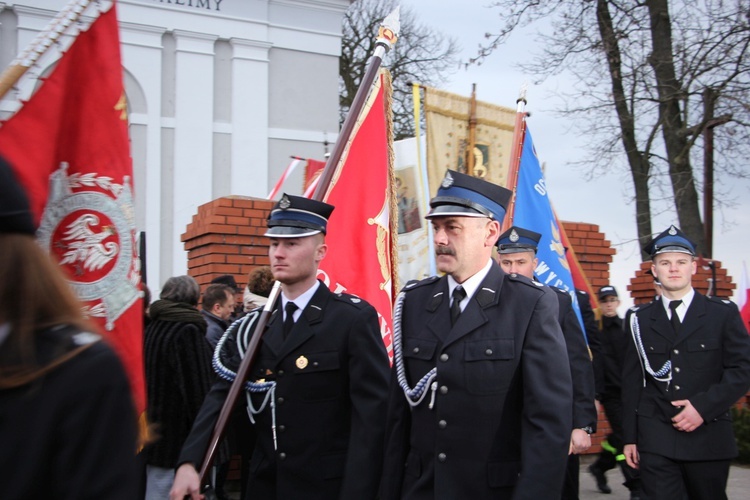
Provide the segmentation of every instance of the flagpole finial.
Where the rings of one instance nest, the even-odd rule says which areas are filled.
[[[524,111],[524,108],[527,103],[526,97],[528,88],[528,81],[524,81],[522,84],[519,92],[519,96],[517,100],[517,112],[520,113]]]
[[[384,48],[387,53],[396,43],[400,29],[400,6],[398,6],[384,19],[379,29],[378,35],[376,43]]]

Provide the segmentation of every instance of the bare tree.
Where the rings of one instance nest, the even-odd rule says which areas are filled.
[[[446,37],[436,30],[417,22],[413,11],[402,7],[400,13],[401,29],[397,43],[385,60],[385,65],[391,73],[394,88],[393,99],[394,128],[396,139],[414,136],[414,124],[410,82],[416,82],[435,87],[444,81],[444,76],[451,70],[458,68],[458,46],[454,40]],[[374,40],[381,22],[398,4],[396,0],[356,0],[347,10],[343,23],[342,53],[340,59],[340,124],[344,120],[366,70],[368,59],[374,50]]]
[[[750,24],[750,2],[743,0],[532,0],[525,2],[498,0],[491,5],[500,13],[501,27],[497,33],[487,35],[488,42],[471,62],[476,64],[491,54],[518,28],[545,20],[554,32],[539,34],[544,50],[522,67],[543,79],[567,70],[578,79],[580,85],[564,94],[563,115],[586,118],[576,122],[590,138],[586,162],[594,166],[591,172],[610,173],[614,165],[626,160],[633,181],[638,235],[642,247],[651,237],[652,201],[660,195],[670,198],[681,229],[702,248],[707,248],[699,206],[700,169],[695,168],[703,148],[702,133],[719,118],[726,124],[716,131],[717,167],[728,176],[746,176],[743,167],[750,152]],[[670,195],[662,189],[665,184],[671,187]]]

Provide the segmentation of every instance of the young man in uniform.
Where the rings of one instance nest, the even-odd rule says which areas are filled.
[[[389,372],[389,364],[374,308],[355,296],[333,293],[316,278],[319,264],[326,254],[325,232],[328,218],[334,207],[325,203],[285,194],[274,208],[268,220],[269,254],[273,275],[281,284],[281,296],[268,323],[257,358],[252,365],[247,397],[248,410],[256,428],[257,440],[250,466],[249,498],[263,500],[304,499],[375,499],[381,468]],[[246,347],[258,314],[257,309],[221,339],[217,348],[220,354],[214,369],[224,380],[216,383],[208,395],[180,457],[177,474],[170,498],[182,500],[184,494],[199,499],[197,467],[201,461],[218,415],[245,349],[238,352],[237,342]]]
[[[622,320],[617,314],[617,308],[620,303],[616,289],[612,286],[608,285],[600,288],[598,295],[602,314],[600,335],[601,355],[593,360],[598,372],[602,373],[601,381],[596,381],[601,387],[597,387],[598,397],[604,408],[611,431],[602,444],[603,451],[599,455],[596,461],[588,469],[595,479],[599,490],[604,493],[611,493],[611,489],[607,483],[606,472],[620,465],[625,481],[625,485],[630,491],[631,500],[640,499],[640,482],[638,471],[627,465],[623,451],[621,385],[622,369],[624,352],[631,341],[625,334]]]
[[[445,499],[557,499],[565,471],[571,426],[572,402],[570,368],[559,322],[557,300],[553,291],[522,276],[508,276],[492,261],[492,250],[498,238],[511,191],[459,172],[448,171],[426,217],[433,225],[437,267],[446,275],[408,284],[397,300],[394,317],[394,376],[390,388],[385,468],[381,494],[382,500]]]
[[[559,301],[559,314],[558,318],[565,340],[572,380],[573,400],[573,427],[571,433],[569,455],[565,478],[560,499],[565,500],[577,500],[579,489],[579,454],[585,452],[591,445],[590,434],[595,432],[597,417],[595,402],[594,372],[584,336],[580,323],[572,305],[572,298],[568,293],[558,288],[553,287]],[[518,274],[533,280],[538,261],[536,254],[541,234],[517,226],[513,226],[501,235],[497,243],[500,267],[508,274]]]
[[[624,452],[628,465],[640,470],[643,495],[649,499],[680,500],[684,498],[709,500],[726,499],[726,486],[731,459],[738,454],[729,413],[730,407],[747,392],[750,382],[750,339],[735,304],[728,300],[707,297],[692,289],[692,276],[696,273],[695,246],[678,228],[672,226],[652,240],[645,249],[652,257],[652,271],[664,290],[662,299],[636,308],[625,328],[632,339],[626,352],[622,379]]]

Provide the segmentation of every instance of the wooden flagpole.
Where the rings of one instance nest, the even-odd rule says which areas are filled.
[[[323,199],[335,172],[374,82],[377,76],[384,56],[396,42],[400,27],[399,18],[399,7],[385,18],[379,30],[375,49],[359,88],[323,171],[312,198],[319,201]],[[271,313],[280,293],[280,283],[276,281],[253,333],[246,351],[215,425],[210,442],[199,472],[202,490],[209,486],[209,471],[215,459],[219,444],[223,438],[233,409],[248,378],[251,366],[257,354],[261,338],[268,322]]]
[[[67,30],[71,24],[78,21],[92,0],[71,0],[49,23],[0,75],[0,100],[4,97],[7,93],[37,61]]]
[[[517,103],[517,112],[514,129],[514,134],[511,152],[507,186],[506,187],[512,191],[512,196],[501,229],[501,233],[510,228],[513,224],[518,178],[518,174],[520,166],[520,161],[524,143],[526,127],[526,118],[527,114],[525,110],[526,100],[526,84],[524,84],[521,89]]]

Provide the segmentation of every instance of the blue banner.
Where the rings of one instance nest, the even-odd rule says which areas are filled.
[[[546,285],[556,287],[568,292],[572,299],[574,308],[585,336],[585,330],[580,312],[570,269],[566,257],[561,235],[548,195],[546,184],[530,133],[527,127],[525,135],[518,176],[513,225],[534,231],[541,234],[537,253],[538,263],[534,273],[539,281]]]

